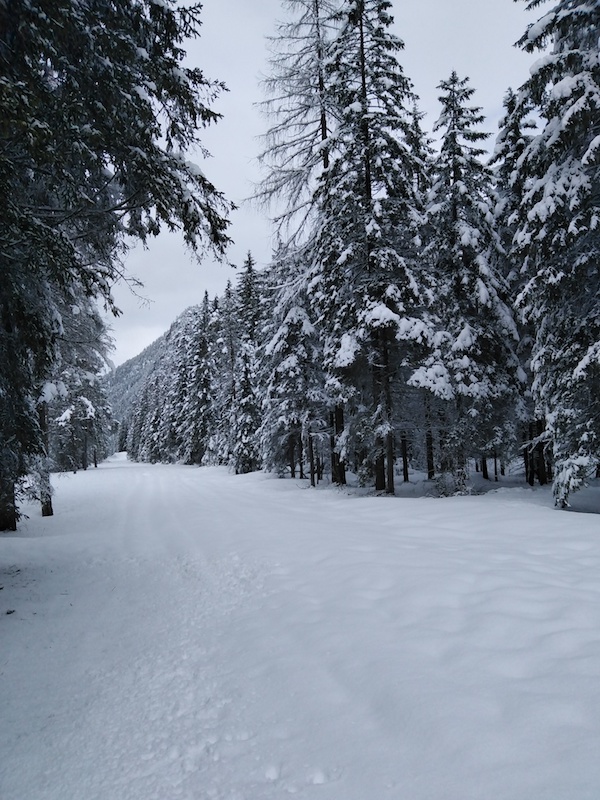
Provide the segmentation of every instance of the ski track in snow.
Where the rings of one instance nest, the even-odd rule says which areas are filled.
[[[598,515],[554,512],[548,493],[517,490],[447,500],[351,497],[336,491],[304,491],[304,483],[261,475],[231,476],[221,469],[131,464],[117,456],[97,469],[56,480],[55,517],[43,521],[34,507],[16,535],[0,536],[0,796],[5,800],[270,800],[289,796],[335,800],[594,800],[600,797],[600,553]]]

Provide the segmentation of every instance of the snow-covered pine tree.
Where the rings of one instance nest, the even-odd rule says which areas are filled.
[[[91,461],[95,464],[108,455],[111,432],[111,415],[107,396],[101,375],[105,368],[112,343],[96,306],[80,285],[77,293],[73,284],[67,299],[54,292],[54,301],[60,314],[61,328],[58,337],[55,360],[52,371],[39,391],[38,416],[44,451],[31,458],[28,467],[28,494],[33,495],[41,502],[42,516],[51,516],[53,512],[50,473],[53,469],[85,468]],[[67,449],[75,453],[72,460],[67,455]],[[59,418],[63,425],[56,425]]]
[[[269,96],[261,107],[272,124],[265,136],[265,149],[260,158],[267,171],[256,196],[262,203],[275,205],[275,223],[280,242],[279,252],[288,249],[288,260],[304,270],[304,280],[311,257],[301,252],[310,242],[318,205],[314,201],[315,186],[323,170],[328,168],[330,161],[329,153],[337,120],[335,100],[330,80],[331,72],[329,65],[331,43],[340,22],[334,18],[342,0],[292,0],[283,4],[294,17],[279,25],[277,36],[272,37],[271,73],[263,83]],[[331,410],[331,455],[332,477],[335,482],[345,483],[345,472],[335,445],[335,435],[343,432],[343,406],[339,402]]]
[[[86,469],[90,463],[96,464],[108,455],[109,441],[111,430],[111,412],[102,379],[102,374],[106,368],[112,344],[106,325],[95,304],[80,287],[80,291],[72,297],[69,308],[61,307],[62,330],[59,335],[57,362],[49,380],[42,389],[42,403],[47,397],[49,430],[49,456],[54,468],[69,470]]]
[[[563,0],[551,4],[551,8],[535,23],[531,25],[518,43],[526,52],[543,52],[531,69],[531,75],[518,92],[516,107],[506,126],[535,114],[540,123],[518,162],[518,180],[521,191],[514,255],[519,259],[526,282],[517,304],[535,336],[532,355],[533,389],[537,413],[544,417],[553,443],[556,472],[554,488],[557,505],[566,505],[569,495],[593,475],[600,460],[600,238],[600,7],[589,0]],[[542,6],[542,0],[528,1],[529,10]]]
[[[259,437],[258,433],[261,425],[261,400],[259,394],[259,369],[257,351],[259,331],[262,326],[261,295],[260,290],[261,279],[255,268],[255,261],[249,251],[244,262],[243,269],[239,275],[235,293],[236,317],[238,322],[236,355],[233,367],[233,395],[229,418],[232,441],[232,446],[229,464],[237,473],[246,473],[259,469],[261,464]]]
[[[433,129],[441,132],[441,150],[435,161],[433,183],[429,194],[427,213],[427,241],[423,255],[434,275],[434,294],[432,309],[438,321],[433,351],[411,378],[411,384],[429,389],[437,397],[448,401],[444,418],[438,426],[442,441],[442,470],[453,475],[453,482],[462,488],[466,458],[490,447],[503,416],[508,413],[515,397],[518,364],[514,351],[517,339],[516,325],[507,303],[507,289],[500,270],[503,253],[493,214],[495,205],[490,172],[481,161],[484,151],[477,145],[489,135],[478,130],[483,118],[479,108],[468,105],[474,92],[466,79],[460,79],[454,71],[449,79],[440,83],[442,112]]]
[[[211,389],[215,372],[215,368],[209,334],[211,310],[208,292],[205,293],[201,307],[195,309],[193,329],[187,342],[186,353],[187,371],[186,396],[179,415],[178,436],[179,442],[178,459],[187,464],[202,464],[214,422],[212,393]]]
[[[128,428],[127,451],[132,459],[199,464],[203,462],[214,427],[213,393],[216,376],[214,344],[211,340],[212,311],[209,298],[206,292],[202,305],[189,307],[177,319],[164,337],[159,351],[141,389]]]
[[[315,485],[322,472],[326,421],[326,401],[322,368],[322,355],[318,333],[309,316],[306,288],[302,280],[303,268],[291,261],[287,250],[281,249],[269,267],[264,292],[269,310],[262,349],[261,374],[263,420],[260,433],[263,464],[266,469],[275,470],[282,474],[288,469],[294,478],[298,460],[302,468],[305,456],[309,466],[311,485]]]
[[[0,205],[2,209],[0,295],[0,530],[17,526],[13,482],[27,470],[27,459],[44,451],[36,404],[38,388],[49,377],[61,324],[53,298],[56,288],[66,292],[79,281],[91,295],[100,295],[110,303],[110,286],[121,274],[120,256],[128,236],[143,240],[163,227],[179,228],[192,249],[206,243],[221,254],[228,240],[226,233],[229,205],[185,154],[200,144],[198,130],[218,118],[210,106],[223,85],[206,79],[200,69],[184,66],[183,39],[199,35],[200,6],[177,7],[174,2],[144,0],[115,3],[16,1],[0,4]]]
[[[269,39],[271,51],[268,74],[262,82],[267,98],[259,106],[271,124],[264,137],[264,150],[258,158],[266,170],[255,196],[256,200],[273,208],[277,233],[286,245],[305,240],[313,210],[312,196],[316,180],[328,162],[329,139],[334,122],[327,67],[330,44],[334,27],[333,14],[341,0],[284,0],[283,5],[291,17],[277,25],[277,33]]]
[[[333,406],[345,405],[353,417],[353,432],[359,439],[363,468],[370,463],[376,487],[394,493],[394,382],[398,376],[398,365],[413,341],[422,340],[426,334],[419,312],[423,302],[416,270],[417,235],[421,220],[416,175],[420,168],[409,144],[413,123],[411,111],[416,96],[397,59],[404,43],[392,34],[388,0],[345,0],[338,15],[339,29],[331,50],[329,80],[336,105],[337,128],[330,153],[330,163],[321,178],[314,200],[318,206],[309,289],[317,323],[324,336],[324,356]],[[349,427],[336,445],[345,459],[350,453],[349,441],[352,431]]]
[[[228,280],[223,296],[217,299],[214,303],[210,321],[210,338],[214,351],[215,371],[211,390],[214,410],[214,423],[208,445],[207,459],[209,463],[224,465],[230,464],[233,451],[233,432],[231,424],[231,414],[235,399],[235,367],[239,346],[239,325],[235,294],[232,284]]]
[[[517,228],[521,198],[523,193],[523,176],[519,168],[520,159],[531,141],[533,132],[536,126],[533,119],[522,118],[515,113],[518,100],[517,94],[510,88],[504,98],[504,115],[499,124],[499,131],[491,161],[493,169],[497,199],[495,214],[497,229],[506,254],[504,271],[511,298],[516,298],[524,287],[526,279],[521,271],[519,261],[513,249],[513,241]],[[547,482],[549,471],[546,464],[548,455],[546,443],[540,435],[544,430],[544,419],[535,419],[535,409],[531,393],[531,350],[534,336],[532,327],[517,314],[515,320],[519,334],[519,342],[516,352],[522,368],[521,377],[524,390],[521,394],[517,416],[521,423],[516,437],[520,440],[524,459],[526,480],[533,486],[536,475],[542,484]]]

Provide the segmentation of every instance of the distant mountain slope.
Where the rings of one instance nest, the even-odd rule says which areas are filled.
[[[105,384],[109,401],[112,407],[114,419],[121,423],[129,417],[132,408],[140,395],[146,380],[154,369],[165,347],[168,333],[165,333],[146,348],[139,354],[125,362],[109,373],[105,379]]]

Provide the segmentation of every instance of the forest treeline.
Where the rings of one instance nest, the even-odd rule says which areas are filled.
[[[439,84],[440,115],[433,128],[436,145],[422,127],[417,98],[400,62],[403,44],[392,32],[391,4],[383,0],[294,0],[271,42],[272,54],[263,107],[269,124],[261,157],[265,174],[255,198],[274,209],[278,244],[270,265],[257,274],[250,254],[235,287],[187,312],[171,329],[155,370],[148,377],[120,439],[133,459],[226,464],[241,472],[261,468],[305,472],[314,481],[326,471],[336,483],[344,483],[346,468],[355,471],[363,484],[393,494],[397,472],[406,480],[410,466],[438,479],[442,492],[463,491],[468,461],[498,467],[522,457],[528,481],[553,479],[558,504],[596,472],[598,462],[599,388],[598,224],[600,123],[597,2],[559,2],[525,32],[520,44],[526,51],[543,51],[522,88],[505,93],[503,117],[491,160],[483,146],[488,137],[468,79],[453,73]]]
[[[598,470],[600,405],[599,207],[600,203],[600,6],[591,0],[528,1],[528,9],[546,8],[518,42],[525,51],[538,54],[522,87],[505,92],[504,116],[489,158],[483,117],[469,79],[454,72],[439,83],[440,114],[430,133],[424,130],[417,95],[401,64],[403,43],[393,32],[388,0],[286,0],[286,17],[270,40],[271,60],[264,84],[266,129],[260,157],[264,172],[254,199],[273,217],[276,245],[270,265],[258,271],[249,254],[235,286],[187,311],[137,369],[131,404],[114,401],[121,445],[137,459],[227,464],[238,472],[266,468],[344,483],[349,469],[378,491],[392,493],[411,467],[424,471],[445,493],[465,490],[467,464],[474,459],[485,470],[522,457],[528,481],[553,479],[558,506]],[[61,157],[70,169],[46,175],[40,148],[56,134],[57,118],[29,122],[29,137],[6,136],[7,151],[26,165],[12,180],[20,230],[9,242],[15,272],[31,276],[31,292],[24,294],[17,278],[7,284],[19,302],[4,304],[2,341],[14,366],[21,405],[16,410],[3,401],[2,503],[15,506],[11,486],[41,458],[64,464],[70,444],[75,467],[91,459],[111,426],[99,371],[83,357],[59,354],[63,331],[86,322],[92,343],[102,340],[91,301],[101,296],[110,303],[110,286],[118,272],[117,252],[130,233],[142,239],[157,232],[161,222],[181,226],[192,245],[198,236],[222,250],[226,244],[226,203],[202,174],[179,154],[191,146],[196,126],[216,118],[208,103],[221,84],[209,84],[199,70],[187,71],[187,83],[172,85],[173,62],[181,59],[180,39],[194,30],[193,12],[150,2],[131,5],[123,41],[132,43],[142,27],[146,43],[110,54],[133,61],[135,92],[113,87],[120,104],[104,128],[87,105],[74,102],[75,62],[61,61],[43,37],[37,45],[50,65],[42,102],[71,102],[73,141]],[[62,257],[56,277],[45,254],[22,245],[31,207],[36,211],[35,223]],[[137,140],[152,108],[169,96],[174,107],[150,132],[146,143]],[[87,50],[82,69],[110,69]],[[92,154],[79,168],[72,153]],[[112,125],[126,137],[111,139]],[[91,400],[91,385],[102,394]]]

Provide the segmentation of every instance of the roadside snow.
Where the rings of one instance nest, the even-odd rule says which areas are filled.
[[[600,551],[598,515],[553,511],[549,493],[519,489],[454,499],[352,497],[335,491],[309,491],[303,482],[254,475],[234,477],[219,469],[130,464],[118,456],[97,469],[56,480],[55,517],[41,520],[34,508],[18,534],[0,537],[0,798],[12,800],[274,800],[292,795],[323,800],[596,800],[600,795]],[[585,508],[597,507],[592,493]]]

